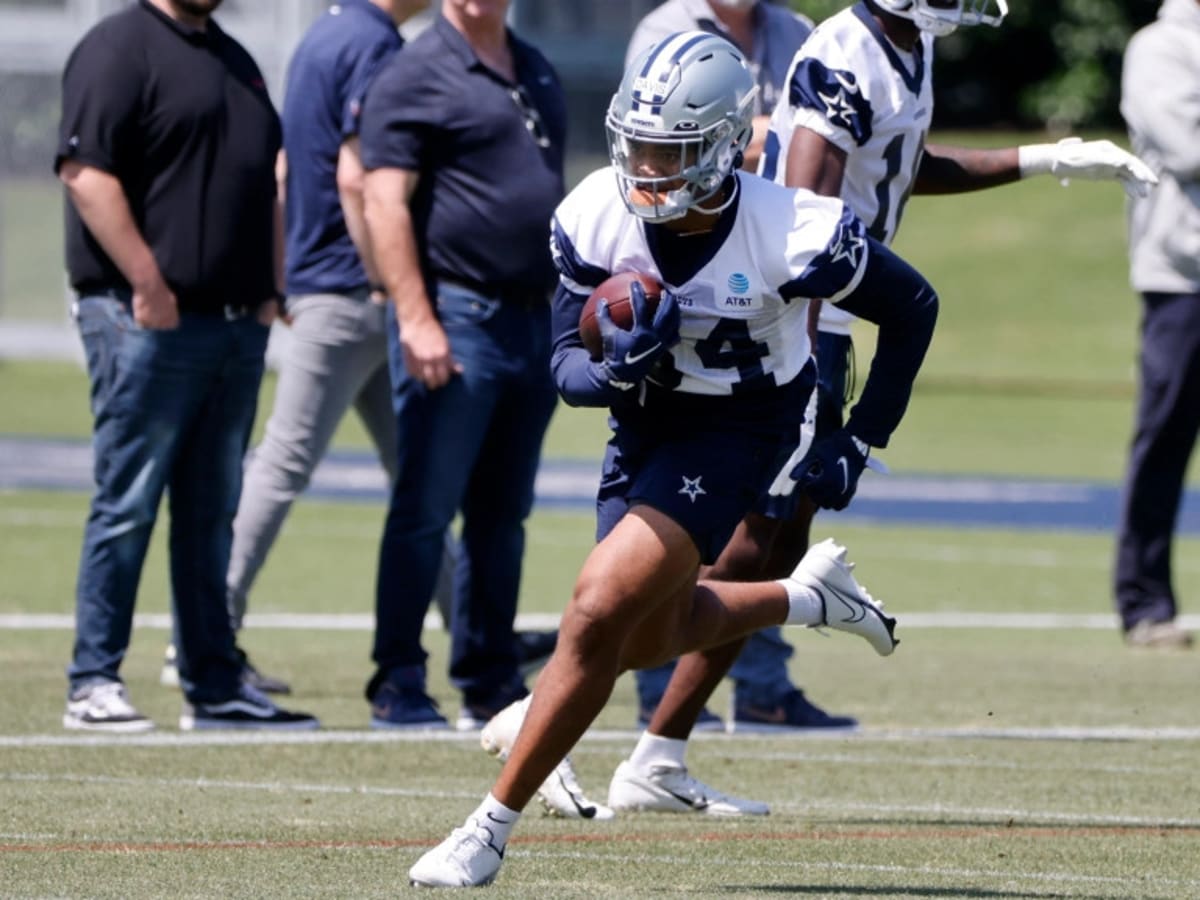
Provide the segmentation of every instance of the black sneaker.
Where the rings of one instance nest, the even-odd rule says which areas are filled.
[[[495,716],[511,704],[526,697],[530,691],[519,681],[505,687],[484,701],[469,701],[465,698],[455,725],[457,731],[479,731]]]
[[[526,677],[545,664],[553,653],[557,642],[558,630],[544,631],[519,631],[515,632],[518,663],[518,669],[522,677]]]
[[[282,695],[287,695],[291,693],[290,684],[276,677],[260,672],[249,660],[246,652],[239,647],[235,647],[235,651],[241,661],[242,667],[241,677],[244,683],[264,693]]]
[[[397,678],[393,680],[384,680],[379,686],[371,699],[371,716],[370,727],[374,729],[419,730],[438,730],[448,728],[448,723],[438,710],[437,702],[425,692],[423,680]]]
[[[260,672],[249,660],[245,651],[235,645],[235,651],[242,665],[242,681],[263,693],[285,695],[291,693],[291,685],[281,679]],[[180,679],[177,661],[177,650],[173,644],[168,643],[160,676],[160,685],[167,687],[180,687]]]
[[[227,729],[288,730],[311,730],[319,727],[319,721],[310,714],[290,711],[279,707],[260,691],[244,683],[239,688],[237,695],[225,701],[208,703],[185,704],[178,725],[182,731]]]
[[[858,729],[858,720],[849,716],[830,715],[809,701],[801,690],[793,689],[774,704],[763,705],[735,700],[734,711],[730,726],[730,732],[773,732],[777,733],[815,731],[849,731]]]

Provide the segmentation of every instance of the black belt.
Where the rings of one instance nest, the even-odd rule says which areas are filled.
[[[477,284],[459,279],[440,277],[436,277],[436,283],[476,294],[487,299],[496,300],[505,305],[529,311],[535,311],[549,306],[549,300],[546,292],[526,289],[497,287]]]
[[[180,314],[184,314],[208,317],[222,317],[227,321],[233,321],[257,314],[258,306],[245,304],[226,304],[216,307],[208,306],[198,307],[182,302],[178,305]],[[101,296],[116,300],[128,306],[132,305],[132,292],[130,288],[113,287],[82,288],[78,292],[80,296]]]

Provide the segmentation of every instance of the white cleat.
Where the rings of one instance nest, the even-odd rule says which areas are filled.
[[[686,767],[654,766],[646,773],[639,772],[626,760],[619,764],[610,785],[608,803],[616,811],[645,811],[679,813],[693,813],[727,817],[768,815],[770,810],[767,803],[736,797],[711,788],[690,775]]]
[[[861,636],[882,656],[890,655],[899,642],[893,635],[897,620],[884,614],[882,607],[852,576],[853,563],[846,561],[846,549],[831,539],[826,539],[810,547],[790,577],[795,581],[817,592],[822,601],[824,622],[813,627],[819,628],[824,626]]]
[[[565,818],[597,820],[608,820],[614,817],[613,810],[588,798],[580,785],[569,756],[563,759],[538,789],[536,796],[548,815]],[[527,697],[510,705],[495,715],[482,729],[480,739],[481,745],[485,751],[502,761],[507,759],[527,712],[531,697]]]
[[[454,829],[444,841],[424,854],[409,870],[410,885],[420,887],[469,887],[489,885],[496,878],[503,860],[503,848],[497,848],[492,841],[492,831],[472,817],[463,827]]]

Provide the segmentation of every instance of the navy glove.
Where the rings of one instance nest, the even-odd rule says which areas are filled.
[[[844,429],[840,429],[825,439],[815,442],[809,454],[792,472],[791,476],[819,507],[840,510],[846,507],[856,492],[857,484],[868,458],[870,447]]]
[[[653,316],[649,316],[647,299],[642,285],[634,280],[630,285],[630,299],[632,310],[632,326],[627,330],[619,327],[613,322],[606,303],[600,303],[595,314],[601,335],[603,356],[600,366],[608,383],[620,390],[628,390],[643,379],[662,355],[679,340],[680,312],[676,298],[664,288]]]

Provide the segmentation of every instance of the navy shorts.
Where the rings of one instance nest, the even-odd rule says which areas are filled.
[[[738,525],[772,481],[778,469],[771,466],[780,454],[790,455],[797,443],[806,399],[816,376],[810,365],[794,381],[782,388],[731,397],[706,397],[650,391],[645,406],[614,408],[611,422],[614,432],[607,448],[597,502],[597,540],[603,539],[634,503],[643,503],[670,517],[690,534],[705,565],[714,563]]]

